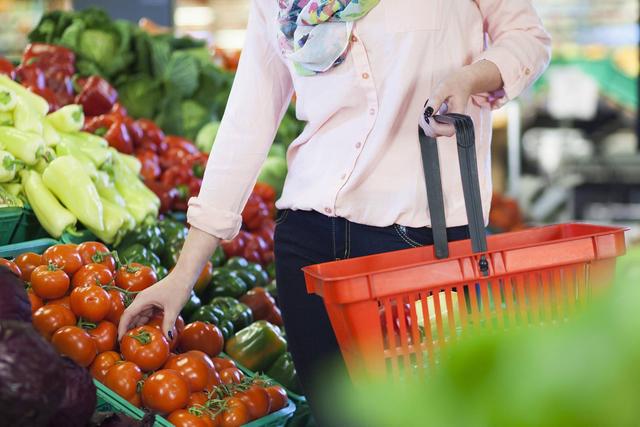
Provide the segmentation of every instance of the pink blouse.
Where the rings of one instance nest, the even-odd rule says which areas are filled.
[[[490,146],[492,129],[491,110],[516,97],[542,74],[550,60],[550,39],[529,0],[382,0],[376,8],[356,23],[349,53],[344,63],[324,74],[308,77],[299,76],[283,57],[277,42],[278,1],[274,0],[253,0],[245,44],[231,94],[206,171],[200,195],[189,202],[188,219],[191,225],[222,239],[232,239],[241,227],[241,212],[249,196],[294,91],[297,95],[296,110],[298,119],[307,122],[304,131],[290,146],[287,154],[288,174],[282,196],[277,203],[278,209],[313,210],[359,223],[376,226],[402,225],[410,227],[430,226],[430,222],[418,140],[418,118],[435,85],[462,66],[484,59],[493,62],[501,72],[505,87],[498,93],[475,96],[469,102],[467,112],[475,122],[479,172],[484,211],[487,219],[492,192]],[[447,226],[457,226],[467,224],[454,139],[439,138]]]

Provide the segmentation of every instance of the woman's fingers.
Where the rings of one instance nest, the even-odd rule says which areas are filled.
[[[144,301],[139,295],[125,311],[121,317],[118,329],[118,333],[119,339],[122,339],[129,330],[133,328],[147,323],[153,315],[154,305]]]

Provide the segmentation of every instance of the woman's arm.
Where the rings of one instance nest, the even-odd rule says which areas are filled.
[[[168,335],[179,313],[186,302],[202,269],[221,240],[232,239],[238,232],[242,223],[241,212],[251,193],[260,169],[266,158],[280,122],[289,104],[293,91],[291,78],[287,68],[276,47],[275,34],[268,34],[276,17],[276,3],[254,0],[252,5],[245,44],[229,99],[204,176],[201,190],[198,197],[190,200],[187,216],[191,227],[176,266],[165,279],[139,294],[123,315],[119,328],[119,337],[123,336],[129,328],[146,323],[156,309],[164,312],[163,331]]]
[[[548,65],[550,58],[550,50],[551,40],[529,0],[475,0],[484,20],[484,28],[491,41],[490,46],[469,65],[454,73],[438,85],[428,103],[426,112],[437,113],[446,100],[449,112],[464,113],[470,97],[486,101],[490,107],[496,108],[516,97],[539,77]],[[429,124],[438,135],[453,136],[453,127],[430,120]]]

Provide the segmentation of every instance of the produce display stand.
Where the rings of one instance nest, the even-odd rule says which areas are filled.
[[[58,243],[56,240],[49,238],[43,238],[34,240],[0,246],[0,257],[5,258],[12,258],[26,252],[32,252],[40,254],[44,252],[49,247]]]
[[[461,339],[461,335],[563,322],[588,299],[596,296],[614,277],[616,258],[625,252],[625,229],[585,224],[563,224],[485,237],[481,206],[471,118],[459,115],[448,115],[437,119],[455,125],[466,207],[472,239],[447,244],[436,140],[420,133],[435,245],[431,246],[316,265],[304,268],[308,292],[322,296],[351,376],[356,380],[369,376],[420,377],[438,362],[439,356],[447,343]]]
[[[6,245],[12,242],[12,239],[19,224],[22,214],[22,208],[2,208],[0,211],[0,245]]]

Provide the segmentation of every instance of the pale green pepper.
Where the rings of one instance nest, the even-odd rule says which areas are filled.
[[[85,155],[83,151],[79,149],[76,145],[72,143],[67,140],[63,140],[56,146],[55,150],[57,156],[70,155],[77,159],[82,165],[85,171],[93,181],[97,178],[97,169],[95,165],[89,157]]]
[[[55,146],[60,142],[61,138],[56,130],[49,122],[45,120],[42,124],[43,124],[43,138],[46,145],[51,147]]]
[[[126,207],[126,203],[124,199],[120,194],[116,188],[114,183],[108,173],[103,171],[97,171],[96,178],[94,181],[100,197],[105,199],[122,207]]]
[[[81,105],[75,104],[71,104],[63,107],[45,117],[45,120],[51,124],[58,132],[77,132],[81,130],[84,124],[84,113]]]
[[[13,112],[0,112],[0,126],[12,126],[14,125]]]
[[[142,182],[124,163],[121,157],[114,156],[113,168],[115,187],[125,200],[127,209],[135,219],[137,224],[141,224],[147,217],[157,217],[160,205],[160,200],[152,191],[145,186]]]
[[[104,215],[104,230],[98,230],[88,227],[89,230],[104,242],[108,244],[113,244],[121,239],[126,232],[129,225],[129,220],[130,214],[123,208],[101,197]]]
[[[43,117],[48,113],[49,106],[46,100],[30,91],[26,88],[15,82],[5,75],[0,74],[0,88],[9,89],[15,94],[18,99],[22,99],[30,109],[36,112],[38,116]]]
[[[14,183],[6,183],[0,184],[6,191],[15,196],[19,196],[23,189],[23,185],[22,184],[17,182],[12,182]]]
[[[96,167],[101,167],[107,163],[110,163],[112,156],[112,152],[102,144],[102,138],[93,138],[89,137],[91,134],[84,132],[74,132],[72,133],[61,133],[61,138],[76,146],[80,150],[88,157],[92,160]]]
[[[0,88],[0,112],[11,112],[15,108],[17,100],[15,93],[11,90],[6,88]]]
[[[17,166],[20,164],[12,154],[6,151],[0,150],[0,183],[4,183],[14,180],[17,170]]]
[[[41,136],[30,132],[25,132],[12,127],[4,126],[0,126],[0,147],[14,155],[18,159],[23,161],[28,165],[34,165],[42,154],[45,147],[45,143]]]
[[[103,205],[95,186],[79,161],[72,156],[66,155],[59,157],[51,162],[42,175],[43,181],[47,187],[86,227],[99,231],[104,231]]]
[[[43,119],[21,99],[18,99],[15,107],[13,111],[14,121],[14,126],[21,131],[31,132],[39,135],[43,135]]]
[[[23,202],[17,197],[13,195],[0,186],[0,208],[23,207]]]
[[[48,233],[54,238],[58,238],[66,231],[73,228],[75,226],[77,219],[71,212],[62,206],[58,200],[44,184],[41,176],[36,172],[28,170],[21,171],[21,178],[24,189],[25,195],[39,222]]]
[[[140,160],[133,156],[121,153],[112,148],[114,155],[118,156],[129,169],[131,172],[137,176],[140,174],[142,166]]]

